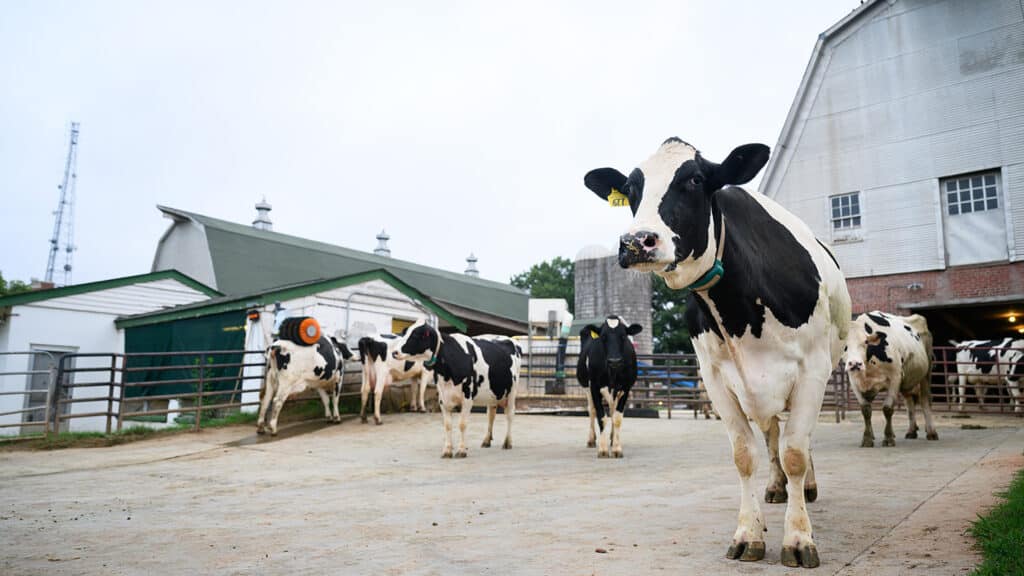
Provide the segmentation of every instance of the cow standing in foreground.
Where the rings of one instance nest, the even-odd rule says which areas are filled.
[[[932,359],[932,337],[924,317],[917,314],[905,318],[876,311],[859,315],[850,325],[846,343],[846,369],[866,423],[861,447],[874,447],[874,436],[871,420],[871,402],[879,391],[886,391],[883,411],[886,421],[883,446],[895,446],[895,437],[891,421],[898,394],[902,394],[907,404],[909,427],[905,437],[909,439],[918,438],[915,405],[919,405],[924,413],[927,440],[938,440],[932,419],[930,387]]]
[[[753,483],[757,464],[754,433],[747,418],[754,420],[764,433],[772,463],[766,501],[788,501],[781,555],[783,565],[813,567],[820,564],[805,503],[817,497],[809,445],[831,372],[840,360],[849,322],[851,305],[844,278],[834,257],[805,224],[768,197],[732,186],[749,182],[768,160],[769,148],[758,143],[736,147],[720,165],[705,159],[693,146],[672,137],[628,177],[611,168],[595,169],[585,176],[585,185],[602,199],[627,200],[635,220],[620,240],[619,262],[622,267],[652,272],[663,278],[670,288],[691,290],[685,316],[707,390],[728,431],[741,485],[741,501],[737,527],[726,557],[750,562],[765,557],[765,523]],[[783,456],[779,459],[779,414],[788,409],[790,413],[782,436]]]
[[[609,316],[601,326],[588,325],[580,331],[581,347],[577,368],[577,379],[582,386],[588,389],[588,408],[590,428],[587,446],[592,448],[596,446],[595,418],[601,431],[597,457],[606,458],[610,455],[620,459],[623,455],[621,440],[621,424],[629,393],[637,378],[637,362],[635,349],[629,337],[642,331],[641,325],[635,324],[627,326],[619,316]],[[606,419],[605,402],[609,408]],[[606,439],[605,432],[607,428],[610,438]],[[609,455],[609,439],[612,447]]]
[[[442,334],[432,327],[420,321],[408,328],[395,347],[395,357],[399,360],[418,360],[432,366],[444,423],[444,446],[442,458],[464,458],[467,454],[465,436],[468,415],[477,401],[487,406],[488,428],[481,447],[490,447],[493,436],[493,426],[498,406],[503,406],[507,422],[507,429],[503,449],[512,448],[511,430],[522,355],[517,344],[510,338],[492,335],[472,337],[460,334]],[[460,437],[458,448],[453,455],[452,436],[452,408],[460,405],[459,431]]]
[[[361,403],[360,418],[363,423],[367,422],[366,411],[369,395],[372,389],[374,396],[374,420],[377,425],[381,425],[381,405],[385,389],[394,382],[412,379],[418,380],[418,386],[413,389],[412,409],[425,413],[425,391],[432,376],[429,369],[425,368],[422,361],[410,361],[398,360],[393,357],[394,348],[400,338],[393,334],[380,334],[361,338],[358,342],[358,349],[363,367],[361,389]]]
[[[317,389],[325,408],[325,418],[335,422],[341,422],[338,404],[344,373],[344,362],[353,356],[345,344],[335,339],[321,336],[315,346],[308,346],[281,339],[274,341],[267,351],[266,373],[261,391],[261,403],[257,421],[257,432],[263,434],[268,425],[266,418],[269,405],[273,402],[269,423],[271,435],[276,435],[278,431],[278,417],[285,401],[291,396],[312,388]]]
[[[979,410],[984,410],[984,399],[988,386],[997,386],[1005,382],[1016,414],[1022,412],[1021,399],[1021,383],[1024,378],[1024,339],[1005,338],[1000,340],[985,340],[949,341],[956,349],[956,369],[958,385],[958,410],[963,411],[966,400],[966,391],[967,385],[973,386],[977,397]]]

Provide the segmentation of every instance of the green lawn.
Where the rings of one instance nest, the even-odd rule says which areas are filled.
[[[1024,470],[1020,470],[1007,492],[1001,495],[1005,500],[975,522],[971,532],[977,540],[976,546],[983,552],[983,561],[973,574],[977,576],[997,576],[1024,575]]]

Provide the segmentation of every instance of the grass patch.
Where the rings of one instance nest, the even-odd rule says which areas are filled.
[[[972,574],[976,576],[998,576],[1014,574],[1024,574],[1024,470],[1020,470],[1007,491],[1001,495],[1005,500],[975,522],[971,531],[976,540],[976,546],[983,552],[983,562]]]

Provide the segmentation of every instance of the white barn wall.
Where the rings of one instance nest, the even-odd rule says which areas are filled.
[[[205,230],[202,225],[186,220],[175,220],[174,224],[165,233],[158,244],[151,271],[175,269],[212,288],[218,288]]]
[[[805,220],[819,238],[837,243],[836,254],[849,278],[946,268],[942,229],[943,202],[939,193],[939,178],[983,170],[1002,169],[1002,196],[1008,231],[1006,241],[1011,260],[1024,260],[1024,204],[1024,38],[1024,17],[1018,0],[901,0],[875,3],[861,19],[829,35],[807,81],[807,95],[799,108],[792,111],[793,129],[781,142],[774,161],[781,163],[761,189]],[[859,191],[864,207],[860,242],[846,243],[832,235],[828,196]]]

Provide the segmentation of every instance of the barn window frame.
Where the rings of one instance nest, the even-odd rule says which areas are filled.
[[[862,225],[863,212],[860,191],[846,193],[829,196],[829,212],[832,235],[860,229]]]
[[[1000,194],[1001,183],[999,170],[988,170],[979,172],[961,174],[940,179],[940,187],[946,214],[950,216],[959,216],[967,214],[997,210],[1001,209]]]

